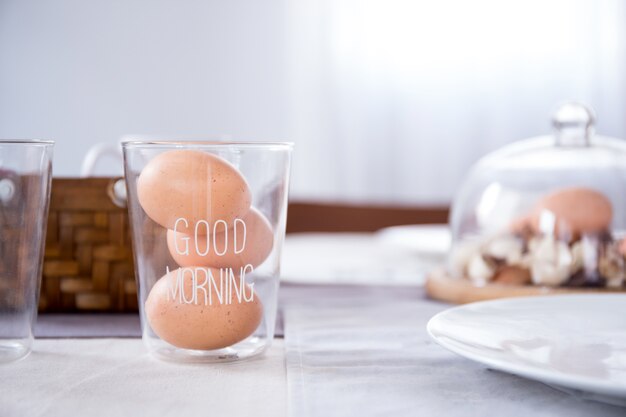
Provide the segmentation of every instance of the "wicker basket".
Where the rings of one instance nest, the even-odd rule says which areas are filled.
[[[48,224],[39,310],[47,312],[96,311],[137,311],[137,292],[135,280],[127,208],[116,201],[112,189],[118,178],[82,178],[78,179],[53,179]]]

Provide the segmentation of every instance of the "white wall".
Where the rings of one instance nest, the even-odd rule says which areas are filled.
[[[626,4],[621,0],[472,0],[130,0],[0,0],[0,138],[50,138],[57,141],[54,168],[56,176],[76,176],[87,149],[97,142],[116,143],[125,133],[175,138],[227,134],[238,140],[287,140],[295,142],[292,191],[294,198],[407,203],[449,203],[471,166],[481,155],[513,141],[550,132],[550,112],[560,100],[575,99],[587,102],[598,110],[598,133],[626,138]],[[96,173],[121,173],[119,163],[109,162]]]
[[[229,134],[238,139],[282,140],[287,137],[286,125],[284,23],[282,0],[186,0],[117,0],[95,1],[73,0],[38,1],[34,0],[0,0],[0,138],[43,138],[56,140],[54,170],[55,176],[77,176],[81,161],[90,145],[99,142],[115,143],[124,134],[188,135]]]

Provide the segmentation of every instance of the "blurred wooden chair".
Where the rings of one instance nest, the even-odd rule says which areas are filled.
[[[442,206],[422,207],[394,206],[357,205],[302,202],[290,202],[288,210],[287,233],[310,232],[360,232],[375,231],[382,228],[397,225],[420,224],[447,223],[449,211],[448,207]]]

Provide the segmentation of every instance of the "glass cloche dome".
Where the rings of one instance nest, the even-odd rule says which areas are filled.
[[[468,280],[476,286],[491,284],[560,287],[598,287],[614,289],[626,288],[626,239],[626,162],[626,141],[594,135],[594,114],[590,109],[578,103],[567,103],[560,107],[553,117],[553,135],[523,140],[507,146],[484,157],[474,166],[453,204],[450,219],[453,243],[449,258],[450,273],[456,278]]]

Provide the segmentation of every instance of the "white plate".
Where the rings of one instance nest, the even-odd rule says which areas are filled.
[[[406,248],[422,255],[438,256],[445,259],[451,245],[451,234],[448,224],[427,224],[425,225],[411,225],[395,226],[382,229],[377,233],[382,242],[386,244],[393,245]]]
[[[428,324],[428,332],[435,341],[444,347],[464,357],[484,364],[492,368],[543,382],[590,399],[626,406],[626,294],[585,294],[503,299],[469,304],[449,309],[433,317]]]
[[[284,244],[281,269],[281,281],[304,284],[353,284],[360,285],[367,284],[390,285],[422,285],[426,272],[434,267],[432,260],[421,258],[408,248],[400,248],[381,241],[376,233],[303,233],[287,235]]]

